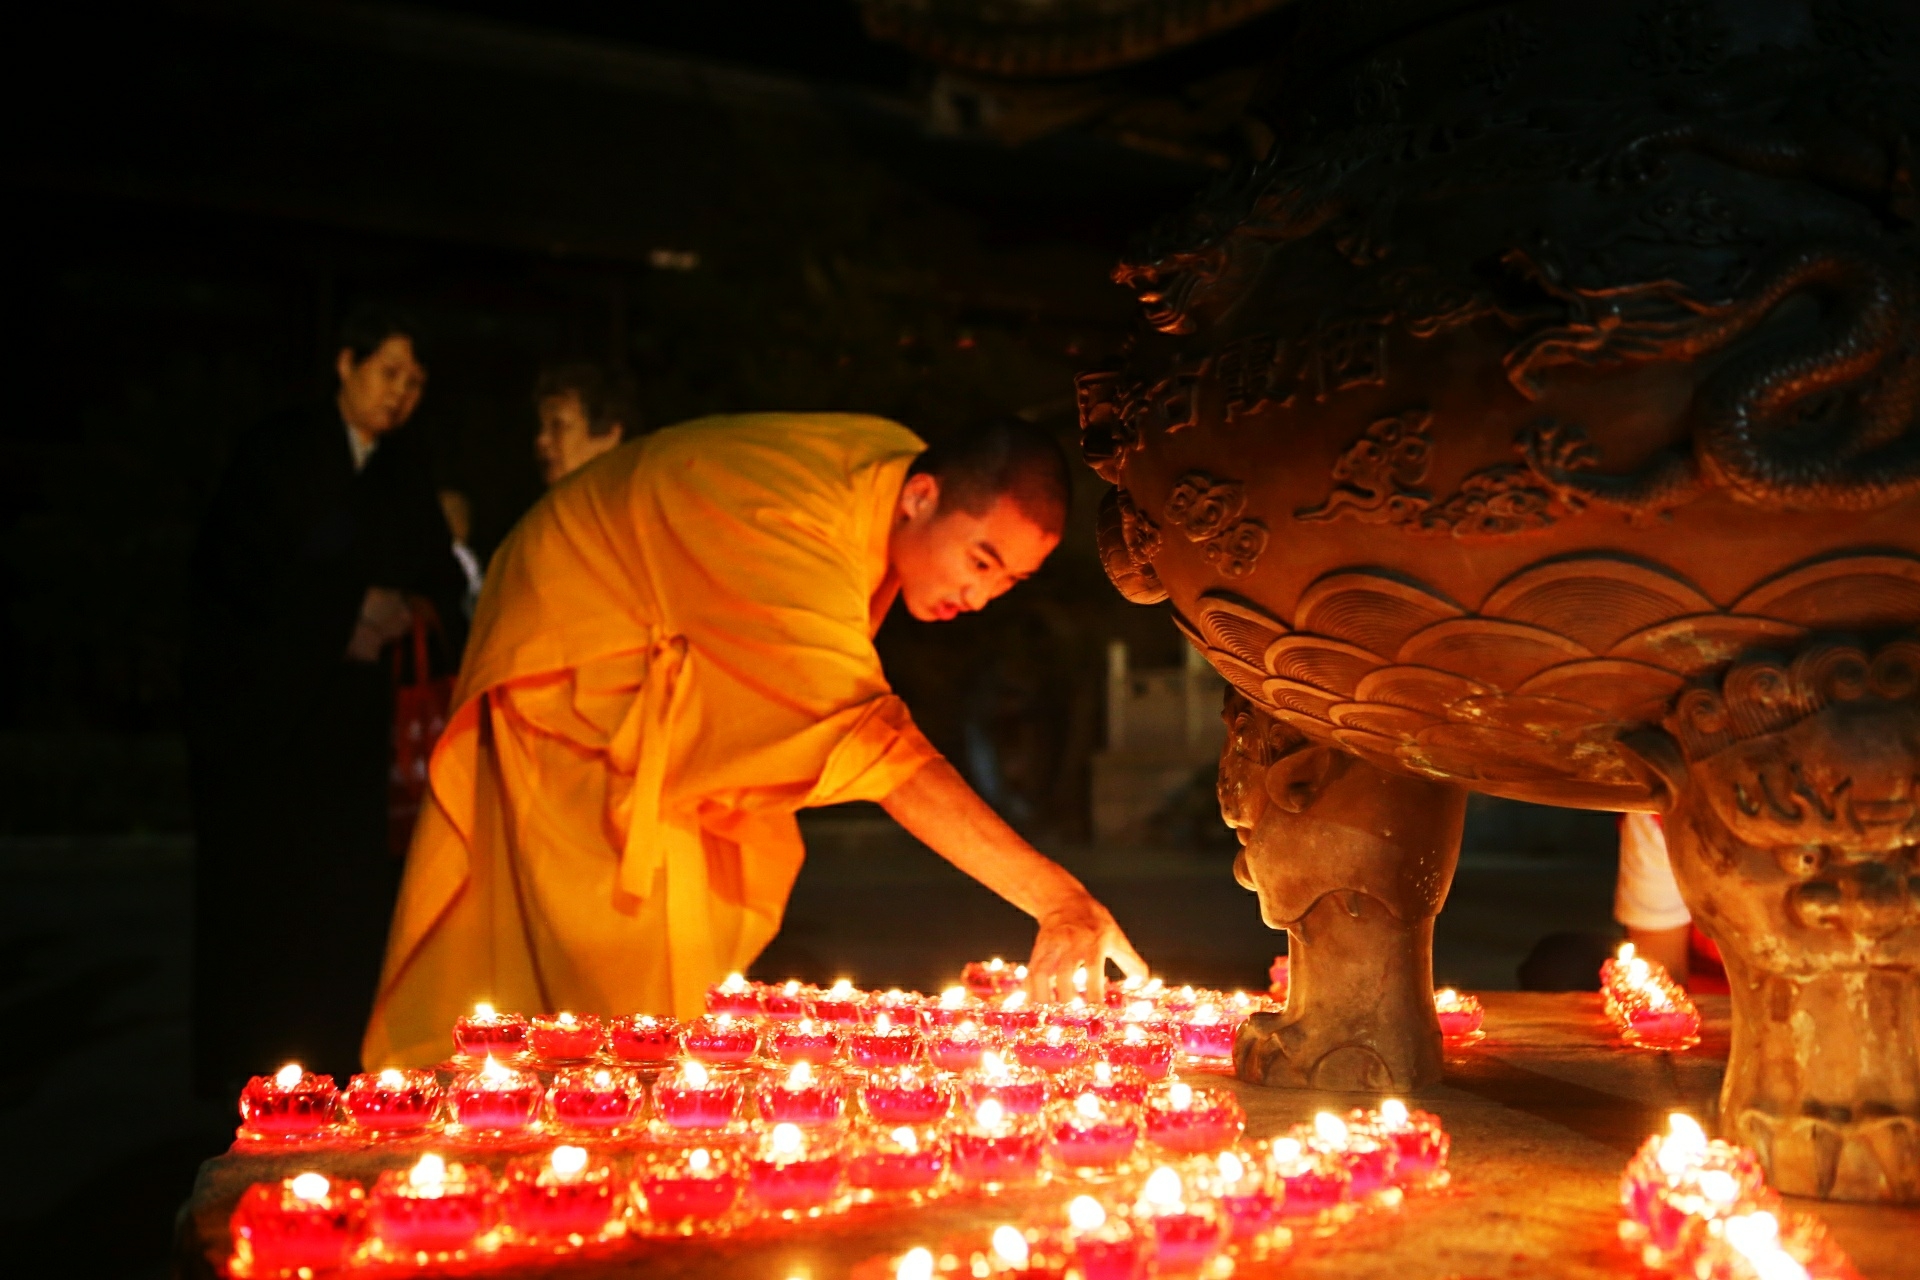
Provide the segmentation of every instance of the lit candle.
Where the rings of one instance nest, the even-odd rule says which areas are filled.
[[[1418,1187],[1432,1184],[1442,1175],[1451,1141],[1436,1116],[1424,1111],[1412,1111],[1399,1099],[1387,1099],[1373,1114],[1356,1110],[1350,1118],[1351,1127],[1365,1130],[1378,1140],[1392,1146],[1395,1153],[1393,1176],[1396,1183],[1404,1187]]]
[[[933,1280],[935,1273],[935,1260],[930,1250],[924,1247],[915,1247],[904,1254],[897,1260],[892,1280]]]
[[[1449,987],[1435,991],[1435,1008],[1443,1037],[1448,1040],[1460,1041],[1478,1036],[1484,1017],[1483,1007],[1478,997]]]
[[[875,1011],[889,1015],[894,1024],[917,1028],[928,1025],[927,1020],[922,1014],[929,1001],[918,993],[905,991],[899,988],[892,988],[872,998],[870,1004]]]
[[[725,1014],[741,1017],[755,1017],[765,1012],[762,995],[756,986],[748,982],[742,974],[736,972],[728,975],[721,983],[709,988],[706,997],[706,1006],[708,1014]]]
[[[1265,1169],[1259,1161],[1232,1150],[1215,1155],[1206,1186],[1227,1221],[1230,1237],[1236,1241],[1250,1240],[1270,1230],[1278,1219],[1279,1207],[1274,1191],[1269,1185]]]
[[[612,1171],[606,1164],[591,1165],[589,1153],[579,1146],[559,1146],[547,1157],[512,1162],[502,1198],[506,1224],[520,1238],[532,1241],[568,1241],[576,1244],[602,1236],[615,1217],[617,1202]]]
[[[544,1063],[560,1063],[586,1061],[598,1056],[604,1042],[602,1029],[597,1018],[564,1011],[552,1016],[536,1015],[528,1020],[527,1041],[534,1055]]]
[[[1076,1030],[1091,1038],[1097,1038],[1105,1032],[1106,1023],[1102,1010],[1088,1003],[1082,995],[1076,995],[1065,1004],[1052,1007],[1044,1014],[1047,1025],[1057,1025]]]
[[[981,1022],[991,1029],[1005,1033],[1023,1030],[1038,1026],[1041,1020],[1041,1010],[1036,1006],[1029,1004],[1025,990],[1014,990],[999,1001],[998,1005],[987,1005],[980,1010],[979,1017]]]
[[[446,1162],[436,1154],[424,1155],[411,1169],[382,1171],[369,1198],[369,1220],[374,1234],[384,1251],[399,1258],[425,1262],[435,1255],[458,1254],[477,1243],[479,1237],[491,1229],[498,1206],[486,1168]]]
[[[640,1212],[635,1220],[641,1229],[651,1233],[688,1234],[707,1231],[725,1222],[733,1213],[746,1187],[739,1155],[723,1147],[650,1145],[641,1149],[634,1164],[633,1191]]]
[[[1031,1117],[1011,1115],[997,1099],[987,1098],[950,1133],[949,1140],[955,1174],[963,1183],[987,1189],[1031,1183],[1039,1177],[1044,1133]]]
[[[1091,1049],[1084,1035],[1076,1030],[1057,1023],[1019,1033],[1014,1039],[1011,1050],[1016,1060],[1023,1065],[1047,1072],[1065,1071],[1081,1065],[1090,1055]]]
[[[1136,1215],[1152,1243],[1156,1272],[1196,1271],[1208,1264],[1224,1245],[1225,1226],[1211,1204],[1204,1199],[1190,1201],[1180,1173],[1169,1165],[1160,1165],[1148,1176],[1136,1205]]]
[[[1650,1137],[1628,1164],[1622,1176],[1622,1239],[1640,1248],[1644,1265],[1653,1270],[1667,1269],[1684,1258],[1704,1224],[1749,1208],[1774,1204],[1753,1152],[1708,1138],[1697,1122],[1685,1113],[1671,1113],[1666,1135]]]
[[[234,1274],[268,1274],[279,1272],[331,1270],[344,1264],[350,1252],[359,1244],[365,1232],[366,1202],[363,1188],[354,1181],[331,1181],[320,1173],[310,1172],[279,1181],[253,1184],[243,1193],[231,1218]]]
[[[934,1033],[927,1039],[926,1045],[931,1061],[942,1070],[957,1072],[969,1071],[979,1067],[983,1054],[990,1046],[977,1025],[968,1019]]]
[[[1109,984],[1106,989],[1105,1002],[1109,1009],[1118,1010],[1123,1009],[1137,999],[1146,988],[1146,980],[1136,977],[1129,977],[1118,983]]]
[[[738,1080],[715,1077],[701,1062],[689,1059],[682,1062],[675,1071],[661,1078],[654,1086],[654,1110],[657,1117],[670,1127],[678,1129],[722,1127],[732,1123],[739,1110],[744,1090]]]
[[[806,1015],[808,989],[796,980],[790,980],[779,987],[763,989],[762,1002],[767,1017],[780,1020],[797,1019]]]
[[[937,1000],[923,1005],[921,1009],[922,1021],[929,1027],[949,1027],[965,1022],[974,1022],[981,1002],[962,987],[954,986],[944,990]]]
[[[1339,1117],[1330,1112],[1316,1113],[1306,1144],[1342,1166],[1349,1178],[1348,1195],[1355,1200],[1360,1200],[1392,1184],[1396,1154],[1393,1147],[1349,1126]]]
[[[962,983],[967,991],[980,998],[987,999],[1003,996],[1022,985],[1027,977],[1026,966],[1011,966],[998,956],[986,961],[969,962],[962,971]]]
[[[1692,1272],[1703,1275],[1751,1277],[1755,1280],[1853,1280],[1859,1274],[1816,1217],[1777,1209],[1752,1209],[1707,1223],[1702,1233],[1702,1246],[1692,1263]]]
[[[456,1056],[476,1059],[493,1058],[507,1060],[518,1057],[526,1049],[527,1023],[525,1018],[517,1014],[499,1014],[490,1003],[476,1004],[473,1014],[457,1019],[453,1033]]]
[[[856,1028],[849,1037],[849,1057],[856,1066],[869,1069],[904,1066],[916,1060],[920,1053],[921,1035],[913,1025],[895,1025],[891,1013],[879,1012],[871,1027]]]
[[[842,1037],[831,1025],[816,1022],[809,1017],[784,1022],[773,1031],[768,1042],[769,1051],[780,1062],[790,1064],[804,1061],[819,1067],[828,1064],[837,1056],[842,1044]]]
[[[948,1083],[918,1068],[903,1067],[877,1072],[869,1076],[859,1091],[861,1103],[868,1116],[883,1126],[922,1125],[945,1119],[952,1106],[954,1092]]]
[[[947,1167],[947,1149],[935,1130],[909,1125],[901,1125],[891,1128],[875,1127],[856,1136],[846,1168],[847,1183],[861,1202],[898,1197],[913,1199],[935,1189]]]
[[[239,1109],[245,1131],[251,1136],[281,1139],[299,1139],[318,1135],[333,1123],[338,1095],[332,1076],[306,1073],[297,1063],[288,1063],[271,1077],[255,1076],[250,1078],[240,1095]]]
[[[1070,1252],[1083,1280],[1137,1280],[1143,1271],[1142,1242],[1125,1217],[1108,1213],[1097,1199],[1081,1194],[1068,1204]]]
[[[613,1020],[608,1029],[608,1045],[610,1054],[620,1062],[638,1065],[661,1065],[675,1061],[680,1055],[681,1026],[674,1018],[649,1015],[636,1015]]]
[[[1046,1075],[1032,1069],[1008,1064],[1000,1052],[988,1051],[982,1055],[980,1066],[965,1082],[967,1106],[974,1109],[987,1100],[997,1101],[1009,1114],[1036,1115],[1044,1108],[1049,1093]]]
[[[405,1070],[389,1068],[376,1073],[355,1074],[342,1096],[346,1109],[356,1126],[370,1133],[395,1134],[416,1132],[428,1127],[435,1121],[443,1095],[432,1070]]]
[[[745,1062],[753,1057],[758,1048],[758,1030],[752,1021],[724,1013],[699,1017],[687,1027],[682,1036],[682,1045],[687,1055],[709,1065],[733,1065]]]
[[[1163,1079],[1171,1072],[1176,1046],[1169,1036],[1151,1032],[1138,1022],[1126,1022],[1114,1033],[1110,1032],[1101,1045],[1102,1056],[1114,1066],[1132,1068],[1151,1080]]]
[[[537,1075],[505,1066],[489,1056],[479,1070],[467,1072],[455,1077],[448,1091],[454,1120],[460,1125],[477,1130],[497,1132],[518,1131],[532,1125],[538,1116],[545,1092]]]
[[[1048,1112],[1048,1154],[1058,1167],[1077,1172],[1109,1171],[1131,1159],[1140,1139],[1140,1123],[1135,1109],[1102,1100],[1098,1095],[1088,1092],[1052,1105]]]
[[[1105,1101],[1140,1107],[1144,1105],[1149,1087],[1146,1077],[1136,1068],[1121,1066],[1103,1060],[1096,1062],[1072,1080],[1064,1091],[1070,1095],[1091,1092]]]
[[[1288,1216],[1312,1216],[1334,1208],[1347,1198],[1349,1179],[1344,1167],[1319,1152],[1310,1150],[1296,1137],[1284,1137],[1274,1141],[1267,1152],[1267,1172],[1280,1190],[1280,1212]]]
[[[1637,1001],[1623,1004],[1625,1023],[1622,1029],[1622,1040],[1635,1047],[1663,1051],[1679,1051],[1698,1045],[1700,1038],[1700,1020],[1696,1007],[1677,987],[1648,986]]]
[[[556,1122],[569,1129],[605,1133],[628,1126],[636,1120],[644,1099],[644,1088],[638,1076],[627,1069],[595,1067],[559,1071],[555,1074],[548,1095],[549,1109]]]
[[[1233,1143],[1244,1129],[1245,1116],[1236,1098],[1224,1088],[1210,1087],[1195,1088],[1180,1081],[1155,1087],[1148,1095],[1146,1107],[1146,1135],[1149,1141],[1166,1151],[1184,1154],[1194,1154],[1218,1151]]]
[[[1060,1280],[1069,1273],[1069,1258],[1059,1241],[1034,1230],[1024,1231],[1009,1224],[996,1227],[989,1240],[991,1274],[1014,1280]]]
[[[809,1015],[817,1020],[842,1025],[853,1025],[864,1021],[863,1001],[849,979],[838,979],[826,992],[818,994],[810,1003]]]
[[[748,1159],[748,1189],[758,1207],[787,1217],[816,1216],[830,1208],[839,1197],[845,1161],[838,1142],[828,1135],[806,1133],[794,1123],[779,1123],[759,1141]]]
[[[803,1060],[793,1064],[784,1078],[763,1080],[757,1094],[760,1114],[770,1121],[800,1124],[827,1124],[839,1121],[844,1113],[846,1088],[839,1074],[826,1070],[817,1071],[811,1063]]]
[[[1178,1025],[1178,1038],[1182,1051],[1191,1057],[1204,1060],[1231,1059],[1239,1023],[1217,1004],[1204,1004],[1194,1009],[1189,1017]]]

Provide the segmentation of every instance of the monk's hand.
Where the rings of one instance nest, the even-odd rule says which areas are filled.
[[[1027,990],[1030,999],[1042,1002],[1068,1002],[1077,994],[1083,994],[1090,1003],[1098,1003],[1104,996],[1106,962],[1111,959],[1127,977],[1146,978],[1149,969],[1104,906],[1084,892],[1065,901],[1039,915],[1039,929],[1028,967]],[[1075,973],[1084,973],[1084,993],[1075,987]]]

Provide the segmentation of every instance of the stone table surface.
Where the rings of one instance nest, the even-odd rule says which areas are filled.
[[[1327,1238],[1303,1237],[1284,1261],[1241,1268],[1240,1275],[1404,1279],[1632,1276],[1638,1269],[1617,1240],[1617,1187],[1624,1162],[1648,1134],[1664,1129],[1666,1113],[1681,1108],[1710,1121],[1727,1051],[1727,999],[1703,997],[1704,1036],[1698,1048],[1679,1054],[1646,1053],[1618,1047],[1603,1022],[1597,994],[1486,993],[1485,1039],[1449,1055],[1444,1082],[1417,1095],[1418,1105],[1439,1114],[1452,1138],[1452,1183],[1440,1193],[1413,1197],[1398,1211],[1368,1214]],[[629,1243],[615,1259],[577,1260],[515,1271],[520,1276],[820,1279],[845,1275],[861,1260],[989,1227],[1064,1202],[1071,1189],[1050,1188],[994,1198],[952,1196],[917,1210],[866,1209],[818,1222],[718,1239]],[[226,1220],[247,1184],[311,1168],[368,1181],[382,1168],[408,1165],[417,1153],[411,1148],[272,1155],[231,1153],[206,1162],[179,1220],[177,1275],[211,1277],[231,1249]],[[1867,1280],[1920,1275],[1920,1209],[1793,1201],[1823,1218]],[[1352,1095],[1269,1090],[1227,1080],[1247,1108],[1249,1137],[1271,1136],[1325,1108],[1343,1111],[1365,1100]]]

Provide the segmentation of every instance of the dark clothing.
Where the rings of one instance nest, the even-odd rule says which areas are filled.
[[[387,798],[393,696],[389,664],[352,662],[344,657],[367,588],[379,585],[429,597],[448,626],[458,622],[464,583],[434,491],[426,439],[416,427],[388,433],[358,473],[338,410],[328,404],[270,420],[240,441],[203,524],[193,566],[192,637],[187,666],[197,843],[194,1017],[196,1087],[223,1096],[246,1076],[292,1061],[341,1076],[357,1068],[358,1046],[374,993],[402,863],[388,849]]]

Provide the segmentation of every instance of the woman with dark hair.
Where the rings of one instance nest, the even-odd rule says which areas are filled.
[[[534,449],[548,486],[640,433],[642,428],[632,383],[624,374],[585,361],[550,367],[540,375],[533,396],[539,423]]]
[[[433,488],[425,438],[408,425],[425,383],[410,321],[391,312],[354,312],[340,332],[333,397],[263,423],[240,439],[212,502],[195,549],[187,678],[197,840],[194,1014],[196,1085],[202,1091],[229,1096],[239,1079],[291,1059],[322,1071],[353,1071],[398,882],[399,864],[389,851],[388,798],[393,712],[388,647],[410,631],[419,600],[431,600],[448,625],[457,625],[463,580]]]

